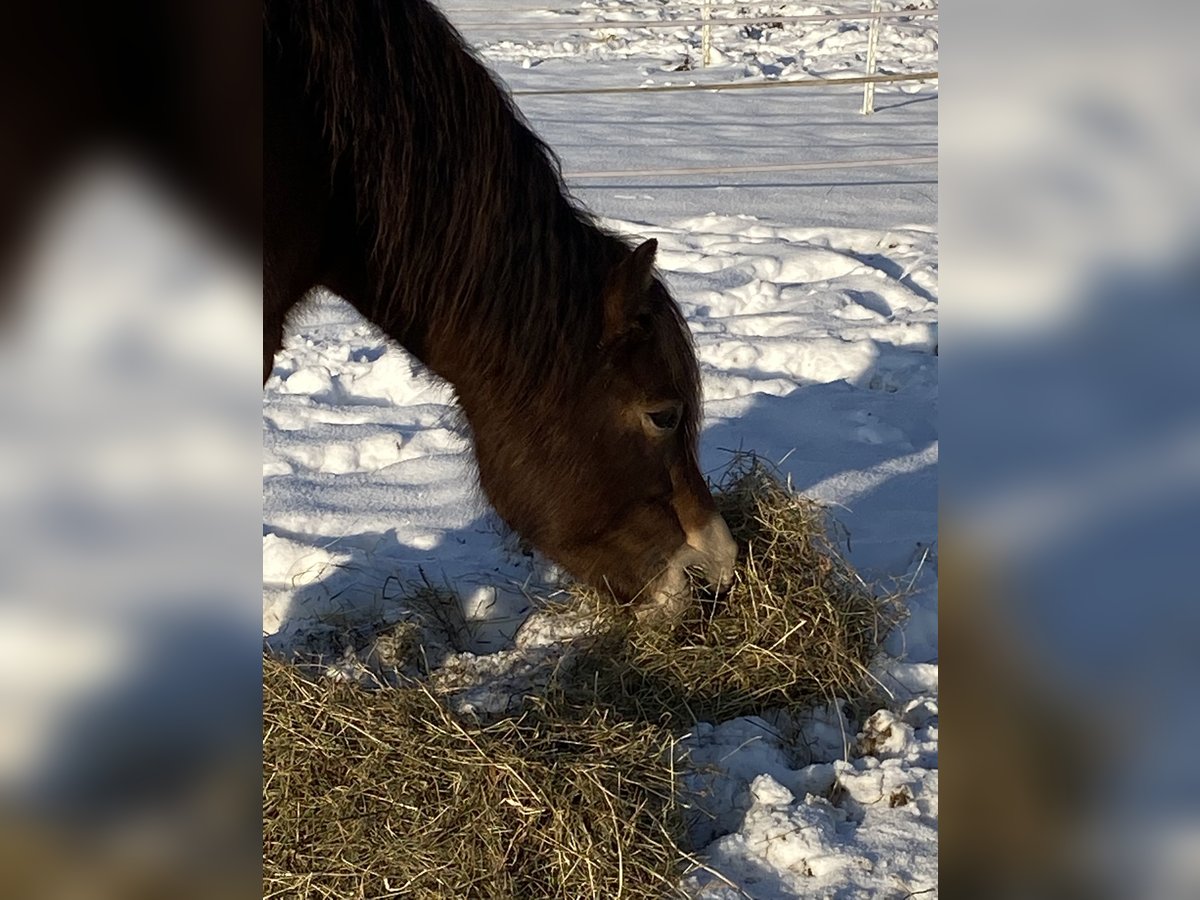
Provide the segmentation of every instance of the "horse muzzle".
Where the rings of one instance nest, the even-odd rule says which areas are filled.
[[[728,590],[733,582],[737,551],[737,544],[720,514],[713,513],[703,527],[688,532],[686,543],[673,553],[648,602],[638,610],[639,620],[670,618],[682,612],[690,598],[691,590],[689,571],[700,571],[709,587],[719,593]]]

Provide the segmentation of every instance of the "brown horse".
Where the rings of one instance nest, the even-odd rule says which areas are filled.
[[[655,240],[634,248],[599,227],[565,192],[557,159],[526,124],[506,94],[437,10],[425,0],[268,0],[266,11],[264,57],[265,120],[264,379],[269,375],[288,311],[317,284],[341,295],[452,386],[472,432],[480,485],[499,515],[532,545],[586,583],[606,587],[644,612],[679,609],[687,594],[686,568],[700,569],[718,588],[729,583],[737,549],[698,468],[699,375],[689,330],[654,267]]]

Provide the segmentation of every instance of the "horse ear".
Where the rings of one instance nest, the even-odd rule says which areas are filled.
[[[626,332],[637,316],[643,310],[654,275],[654,262],[658,244],[656,239],[648,239],[617,265],[610,274],[604,295],[604,340],[608,341]]]

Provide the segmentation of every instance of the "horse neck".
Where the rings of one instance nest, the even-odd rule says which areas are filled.
[[[355,248],[346,255],[346,266],[362,276],[359,309],[462,391],[474,381],[497,378],[514,389],[529,388],[551,376],[556,383],[594,358],[602,317],[599,308],[604,281],[624,250],[619,242],[599,229],[567,198],[553,155],[524,122],[486,68],[471,53],[433,5],[423,2],[382,4],[384,25],[379,40],[363,41],[360,33],[379,33],[378,21],[361,27],[353,22],[367,7],[330,1],[300,4],[300,9],[321,13],[299,40],[312,51],[312,81],[326,119],[323,131],[344,180],[334,190],[347,200],[338,208]],[[326,36],[313,44],[313,33]]]

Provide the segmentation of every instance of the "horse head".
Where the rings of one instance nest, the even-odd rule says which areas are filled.
[[[511,404],[499,397],[461,396],[474,433],[481,486],[500,515],[535,547],[583,581],[610,590],[619,600],[635,602],[640,617],[676,614],[688,600],[690,570],[699,572],[719,591],[731,583],[737,548],[699,469],[697,445],[701,407],[699,371],[688,327],[653,265],[657,242],[648,240],[616,263],[602,288],[591,358],[570,385],[555,385],[552,378]]]

